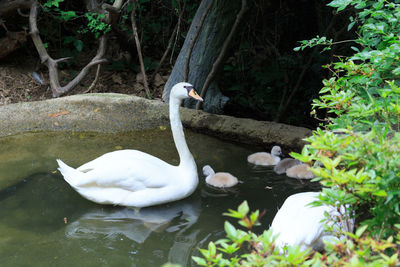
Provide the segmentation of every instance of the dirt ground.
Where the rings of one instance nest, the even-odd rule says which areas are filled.
[[[49,87],[48,70],[46,66],[41,64],[38,57],[30,56],[20,56],[17,51],[12,54],[0,60],[0,105],[21,102],[34,101],[48,99],[53,97],[51,90]],[[102,67],[98,81],[91,91],[88,90],[95,77],[97,67],[92,67],[88,74],[81,82],[81,83],[65,95],[69,95],[87,93],[107,92],[120,93],[144,97],[146,96],[143,84],[140,80],[142,76],[129,70],[127,71],[115,71]],[[157,74],[155,85],[150,89],[153,99],[160,99],[162,94],[163,87],[168,78],[168,75],[161,76]],[[80,69],[76,67],[73,69],[65,69],[59,71],[60,82],[62,87],[76,76]],[[43,84],[33,77],[37,73]]]

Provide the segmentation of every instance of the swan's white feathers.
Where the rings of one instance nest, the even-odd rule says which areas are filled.
[[[159,188],[168,185],[168,180],[164,179],[168,174],[168,169],[176,169],[164,161],[163,161],[149,154],[136,150],[120,150],[105,154],[77,168],[78,171],[90,169],[91,170],[82,174],[79,178],[81,179],[74,179],[69,182],[76,186],[89,186],[94,183],[98,186],[105,187],[114,186],[131,191],[136,191],[147,187],[154,188]],[[149,172],[154,173],[159,173],[159,176],[149,175]]]
[[[274,233],[279,235],[276,241],[276,246],[283,247],[286,245],[292,245],[294,244],[299,245],[302,250],[304,250],[315,245],[315,241],[319,239],[323,233],[324,228],[320,226],[320,221],[324,219],[324,212],[329,210],[326,206],[312,207],[306,205],[316,200],[315,197],[318,193],[310,192],[311,194],[306,195],[302,193],[302,200],[297,197],[288,197],[276,215],[271,225],[271,229],[273,229]]]
[[[180,162],[179,166],[173,166],[158,158],[137,150],[121,150],[107,153],[75,169],[58,160],[59,170],[69,184],[82,196],[97,203],[137,207],[146,207],[178,200],[186,197],[193,193],[198,184],[197,167],[192,155],[187,146],[179,113],[179,108],[182,100],[190,96],[200,101],[203,99],[195,93],[192,85],[188,83],[178,83],[171,90],[169,105],[169,111],[172,134],[179,156]]]
[[[276,245],[281,248],[288,245],[298,245],[302,251],[311,248],[315,250],[321,250],[324,246],[323,240],[337,240],[336,233],[327,232],[325,228],[326,224],[332,225],[332,222],[325,222],[325,213],[327,213],[331,216],[337,216],[339,215],[335,207],[325,205],[315,207],[308,205],[317,199],[319,192],[304,192],[292,195],[286,199],[281,208],[276,215],[273,220],[271,227],[273,234],[278,236],[275,242]],[[353,231],[354,219],[348,220],[349,227],[339,226],[342,230],[350,232]],[[341,207],[342,212],[345,210]]]

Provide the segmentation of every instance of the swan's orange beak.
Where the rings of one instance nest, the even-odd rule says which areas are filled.
[[[193,88],[192,91],[191,89],[188,95],[193,98],[197,100],[202,102],[203,100],[197,93]]]

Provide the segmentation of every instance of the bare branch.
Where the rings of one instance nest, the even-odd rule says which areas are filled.
[[[145,90],[148,98],[150,99],[152,98],[150,92],[147,81],[147,79],[144,66],[141,50],[141,47],[137,31],[136,21],[135,18],[136,4],[136,0],[131,0],[133,4],[131,15],[131,20],[133,32],[135,39],[138,55],[141,68],[141,72],[142,72]]]
[[[22,8],[18,8],[17,11],[20,16],[25,17],[29,17],[29,14],[24,14],[21,9]]]
[[[149,81],[150,81],[150,84],[152,84],[154,83],[154,79],[156,75],[160,69],[168,54],[172,47],[172,44],[174,40],[175,36],[177,32],[178,27],[178,23],[177,23],[173,31],[169,40],[167,48],[164,53],[157,66]]]
[[[29,20],[30,24],[30,34],[36,48],[39,54],[42,63],[46,64],[49,70],[50,87],[53,93],[53,97],[58,97],[63,94],[67,92],[76,86],[87,74],[90,68],[95,65],[106,62],[103,58],[106,48],[106,44],[107,38],[104,36],[100,37],[99,43],[99,47],[96,55],[81,71],[76,77],[65,86],[60,86],[58,74],[58,70],[57,66],[59,62],[65,61],[69,58],[63,58],[55,60],[51,58],[47,52],[39,35],[39,31],[37,27],[38,4],[35,0],[31,7]]]
[[[214,78],[222,63],[232,39],[247,9],[247,4],[246,0],[242,0],[242,5],[240,10],[232,27],[230,32],[227,37],[221,49],[221,51],[214,63],[210,72],[207,77],[200,94],[200,96],[204,98],[206,94],[208,88]],[[201,102],[196,103],[196,109],[200,109],[201,107]]]

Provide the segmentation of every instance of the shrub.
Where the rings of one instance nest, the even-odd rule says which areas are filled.
[[[400,29],[400,5],[395,2],[383,1],[342,1],[336,0],[329,3],[339,11],[352,6],[357,12],[356,16],[351,18],[350,27],[358,23],[359,38],[355,42],[358,47],[352,47],[357,52],[352,56],[341,60],[327,67],[332,70],[333,77],[323,81],[324,85],[320,92],[321,98],[314,101],[313,107],[326,109],[331,116],[325,119],[330,122],[324,126],[324,130],[320,129],[307,139],[309,143],[301,153],[293,156],[304,161],[319,160],[326,167],[314,169],[319,178],[317,178],[323,185],[330,188],[328,196],[324,202],[333,203],[338,200],[343,204],[351,204],[360,224],[368,226],[368,230],[377,238],[390,236],[396,232],[395,225],[400,223],[399,209],[400,199],[400,157],[399,140],[400,107],[399,103],[400,91],[399,82],[400,66],[400,37],[398,33]]]
[[[247,215],[248,208],[239,207],[238,211],[231,211],[229,215],[237,218],[250,230],[246,231],[239,230],[228,223],[224,224],[228,238],[209,243],[208,249],[199,249],[203,257],[193,257],[197,264],[207,266],[262,266],[266,265],[325,266],[394,266],[399,264],[400,190],[400,136],[399,132],[400,120],[400,75],[400,1],[370,0],[334,0],[328,4],[339,12],[345,9],[352,9],[355,15],[350,18],[348,28],[357,27],[358,39],[353,41],[355,54],[349,57],[338,57],[338,61],[326,66],[332,72],[332,77],[323,81],[324,86],[320,91],[320,98],[314,100],[312,114],[316,114],[316,109],[326,109],[328,117],[323,119],[324,124],[307,139],[308,143],[303,149],[301,154],[292,153],[292,156],[305,162],[320,161],[324,166],[313,168],[318,180],[324,187],[324,195],[316,204],[335,204],[350,206],[348,215],[356,216],[358,229],[355,234],[347,233],[348,239],[335,244],[327,244],[324,254],[307,251],[303,253],[295,247],[289,247],[284,255],[279,254],[274,245],[271,232],[266,231],[260,235],[253,234],[248,223],[257,224],[254,213]],[[308,41],[302,41],[302,46],[294,50],[299,50],[316,45],[326,45],[326,51],[335,43],[331,40],[319,37]]]

